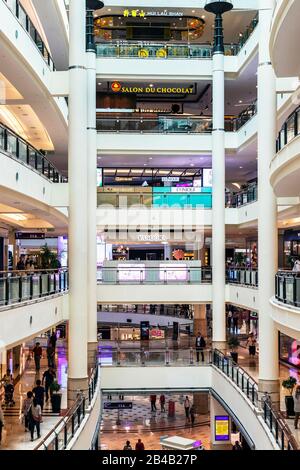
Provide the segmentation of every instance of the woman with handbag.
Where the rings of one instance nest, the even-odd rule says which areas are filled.
[[[42,410],[36,399],[34,398],[31,406],[28,412],[29,423],[29,427],[31,434],[31,441],[35,440],[34,439],[34,432],[36,428],[37,434],[37,438],[40,438],[40,424],[42,420]]]

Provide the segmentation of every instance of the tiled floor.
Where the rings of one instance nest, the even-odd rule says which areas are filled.
[[[50,402],[45,405],[43,416],[43,422],[41,425],[41,439],[35,439],[32,443],[30,439],[30,433],[24,431],[24,426],[21,422],[21,413],[23,401],[28,391],[32,390],[36,380],[41,378],[47,367],[47,359],[42,358],[40,374],[36,374],[33,360],[30,361],[21,379],[15,387],[14,397],[16,404],[10,408],[3,407],[5,418],[5,426],[3,429],[2,443],[0,445],[0,450],[30,450],[34,449],[56,424],[62,417],[52,413]],[[67,408],[67,367],[66,352],[64,346],[58,346],[56,359],[57,369],[56,371],[58,383],[62,384],[62,410]]]

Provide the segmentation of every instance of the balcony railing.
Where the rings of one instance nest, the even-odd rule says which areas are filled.
[[[263,418],[271,433],[274,437],[281,450],[299,450],[299,447],[295,439],[280,413],[274,407],[268,395],[264,395],[261,397],[261,401],[259,400],[258,387],[255,381],[246,371],[233,361],[231,357],[224,355],[221,351],[213,350],[212,357],[212,363],[228,377],[247,397],[257,409],[263,409]]]
[[[4,152],[10,157],[33,169],[55,183],[67,182],[67,178],[60,174],[56,167],[48,161],[44,154],[40,152],[24,140],[3,124],[0,124],[0,151]]]
[[[226,281],[230,284],[235,284],[254,287],[258,287],[258,270],[254,269],[247,269],[233,268],[231,269],[227,269],[226,272]]]
[[[212,131],[212,117],[199,117],[193,116],[189,117],[177,116],[160,116],[156,118],[130,118],[114,117],[116,118],[105,117],[97,118],[97,132],[133,133],[176,134],[180,133],[189,134],[210,134]],[[257,113],[256,103],[250,106],[237,117],[224,120],[225,131],[230,132],[236,132]]]
[[[288,118],[283,125],[278,135],[276,143],[276,152],[278,152],[293,139],[300,134],[300,107],[298,107]]]
[[[164,284],[168,285],[177,284],[211,284],[212,280],[212,271],[210,267],[195,267],[170,265],[170,267],[164,266],[150,267],[146,265],[138,265],[134,266],[134,261],[127,265],[115,267],[104,267],[98,271],[98,282],[105,284],[137,285],[142,284]]]
[[[55,450],[53,451],[65,450],[81,426],[86,414],[87,409],[92,405],[92,401],[95,395],[96,389],[98,382],[99,374],[98,359],[97,364],[93,370],[89,383],[88,393],[86,398],[80,393],[73,406],[69,409],[67,413],[47,435],[42,441],[34,450]]]
[[[300,308],[300,272],[284,271],[279,271],[275,277],[275,296],[277,300],[284,303],[295,307]]]
[[[6,271],[0,272],[0,306],[11,305],[53,295],[68,290],[68,269],[58,269],[56,270],[43,270],[30,272],[24,271]]]
[[[23,28],[25,29],[33,41],[40,52],[44,60],[49,67],[51,71],[55,71],[54,63],[50,54],[41,37],[36,29],[33,24],[24,8],[21,4],[19,0],[3,0],[8,6],[12,12],[18,20]]]
[[[256,185],[251,185],[247,188],[244,190],[240,191],[236,193],[227,193],[225,196],[225,207],[228,208],[234,208],[241,207],[254,202],[257,201],[257,185],[255,184]]]

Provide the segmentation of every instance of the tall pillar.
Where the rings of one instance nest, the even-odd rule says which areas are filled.
[[[212,297],[213,315],[212,319],[213,339],[214,348],[223,349],[226,342],[225,299],[225,141],[224,118],[224,97],[225,93],[224,74],[224,44],[223,35],[222,14],[232,9],[232,4],[217,1],[207,2],[205,9],[215,14],[215,21],[214,44],[212,69],[213,79],[213,119],[212,142],[212,242],[212,264],[213,274]]]
[[[92,9],[87,11],[87,109],[87,259],[88,265],[87,269],[88,281],[88,296],[87,301],[88,323],[88,368],[89,372],[94,368],[98,345],[97,338],[97,224],[96,219],[97,197],[97,144],[96,121],[96,54],[94,40],[94,18]]]
[[[279,399],[278,333],[270,314],[270,298],[274,296],[275,274],[277,270],[278,256],[277,213],[276,199],[269,178],[269,166],[275,152],[276,130],[276,83],[274,71],[271,63],[269,51],[269,37],[272,15],[276,0],[260,0],[259,21],[259,53],[258,78],[258,200],[258,257],[259,279],[259,329],[260,333],[259,346],[259,389],[261,393],[267,392],[271,395],[273,403],[278,403]]]
[[[206,310],[206,304],[195,304],[194,307],[194,320],[193,329],[195,337],[199,331],[205,337],[207,337],[207,331]]]
[[[87,238],[87,132],[86,128],[87,118],[86,92],[87,88],[86,55],[86,0],[70,0],[69,7],[69,22],[70,26],[69,39],[69,153],[68,163],[69,183],[69,277],[70,281],[69,296],[69,340],[68,359],[69,363],[68,372],[68,404],[71,405],[75,400],[79,391],[86,393],[88,387],[87,366]]]

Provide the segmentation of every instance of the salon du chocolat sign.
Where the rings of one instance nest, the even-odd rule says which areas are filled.
[[[193,94],[194,90],[193,86],[188,87],[184,86],[183,87],[173,86],[144,86],[123,86],[120,82],[114,81],[111,85],[112,91],[116,93],[124,93],[147,94],[170,94],[174,95],[179,94]]]

